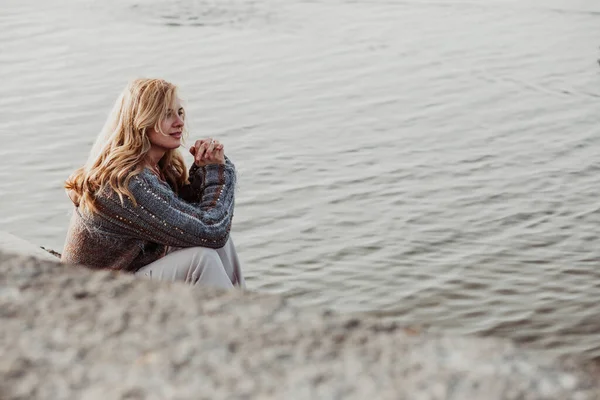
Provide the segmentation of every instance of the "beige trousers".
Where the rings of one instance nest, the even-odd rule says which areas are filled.
[[[245,288],[245,282],[238,257],[232,240],[230,237],[224,247],[216,249],[202,247],[178,248],[171,251],[164,257],[136,271],[135,275],[149,278],[154,280],[171,281],[180,281],[199,286],[211,286],[223,288],[231,288],[235,286]]]

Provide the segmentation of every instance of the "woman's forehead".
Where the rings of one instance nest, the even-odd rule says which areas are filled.
[[[183,107],[183,106],[182,102],[180,98],[176,96],[173,100],[173,103],[171,104],[171,108],[175,110],[177,110]]]

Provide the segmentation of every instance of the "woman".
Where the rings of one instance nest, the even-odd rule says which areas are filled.
[[[82,264],[92,268],[104,268],[130,272],[153,279],[177,281],[228,288],[245,285],[236,251],[229,235],[234,208],[235,167],[225,155],[222,144],[214,140],[199,140],[189,149],[195,160],[188,173],[182,156],[178,151],[185,133],[185,113],[174,85],[160,79],[138,79],[129,84],[118,99],[84,166],[76,171],[65,183],[65,188],[75,206],[62,255],[63,262]]]

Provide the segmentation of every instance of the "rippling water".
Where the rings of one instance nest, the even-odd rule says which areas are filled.
[[[285,293],[296,304],[325,306],[343,312],[367,312],[409,323],[429,325],[452,332],[494,334],[567,353],[574,352],[600,358],[600,205],[599,128],[600,68],[600,3],[596,0],[490,0],[486,1],[362,0],[153,0],[57,1],[3,0],[0,15],[0,136],[0,227],[40,244],[61,250],[71,209],[61,185],[70,172],[82,164],[116,96],[130,78],[155,75],[179,83],[187,103],[192,138],[214,136],[222,140],[240,172],[233,235],[253,290]]]

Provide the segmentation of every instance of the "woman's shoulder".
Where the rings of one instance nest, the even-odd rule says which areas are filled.
[[[171,190],[169,186],[158,178],[151,170],[146,168],[130,177],[126,185],[126,186],[130,193],[137,197],[142,195],[159,191]],[[98,200],[114,198],[119,198],[118,193],[109,185],[107,185],[99,191],[95,197]]]
[[[153,171],[148,168],[144,168],[138,173],[131,177],[128,186],[129,190],[133,193],[143,191],[141,192],[156,191],[160,192],[167,191],[172,191],[172,188],[164,181],[157,176]]]
[[[142,181],[150,183],[152,183],[155,177],[157,181],[158,179],[154,173],[148,168],[143,168],[143,169],[134,175],[132,177],[130,181],[131,182],[136,182]]]

